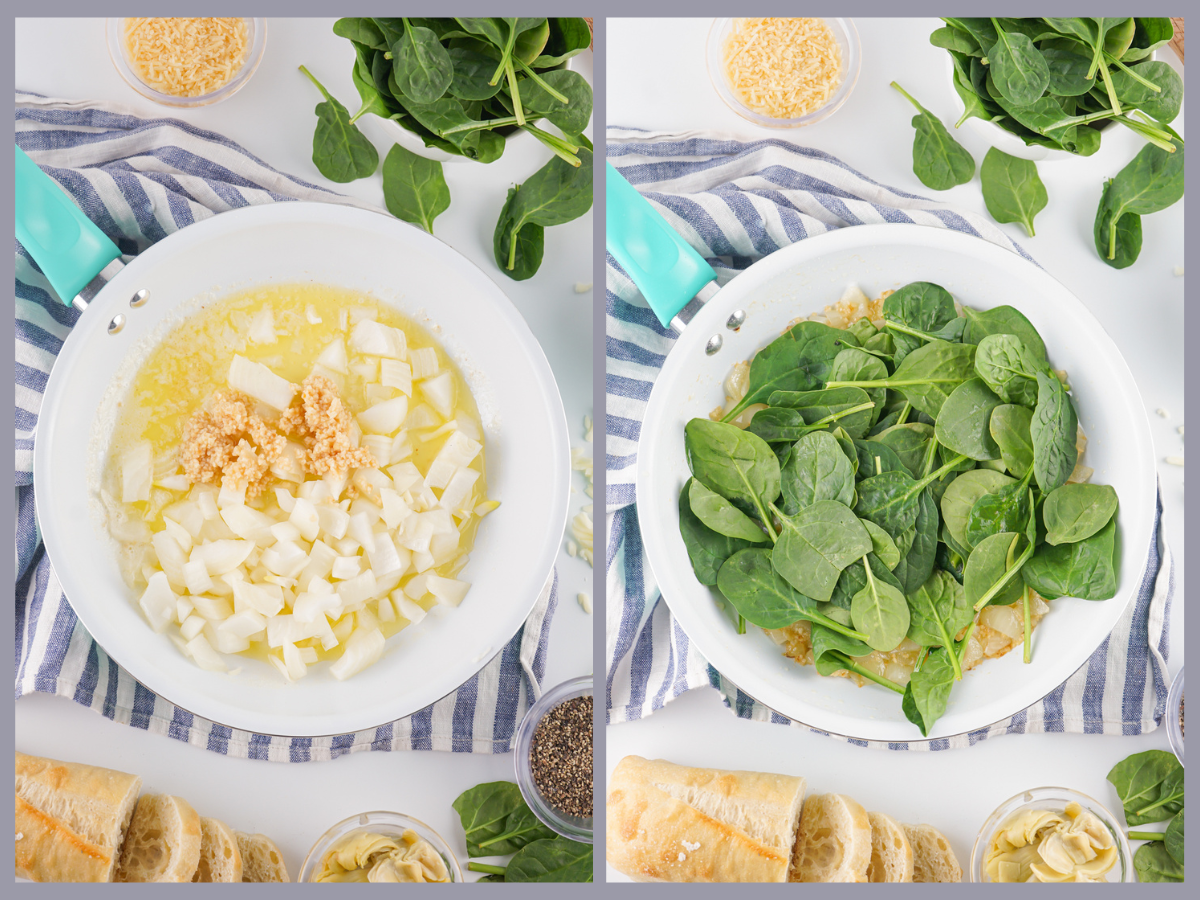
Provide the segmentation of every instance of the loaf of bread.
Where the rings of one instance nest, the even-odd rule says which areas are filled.
[[[204,883],[227,882],[240,883],[243,878],[243,863],[236,835],[228,826],[216,819],[202,817],[200,853],[197,868],[191,880],[195,883]]]
[[[690,882],[784,882],[787,877],[792,847],[804,798],[805,781],[803,777],[685,767],[659,760],[630,756],[620,761],[613,773],[607,795],[606,857],[610,865],[636,881]]]
[[[199,864],[202,831],[200,817],[184,799],[167,795],[145,795],[138,800],[121,852],[114,880],[121,882],[191,882]]]
[[[877,812],[869,812],[868,816],[871,826],[871,859],[867,872],[867,881],[874,883],[905,883],[913,881],[914,867],[913,850],[902,825],[888,815]]]
[[[290,882],[290,878],[278,847],[269,838],[261,834],[250,835],[236,831],[236,837],[242,860],[242,882]]]
[[[15,876],[37,881],[112,881],[117,858],[140,791],[141,779],[137,776],[103,768],[36,757],[17,752],[15,756]]]
[[[931,826],[925,825],[903,825],[913,851],[914,869],[913,881],[923,883],[962,882],[962,871],[949,842],[941,832]]]
[[[836,882],[845,883],[866,882],[872,849],[872,831],[867,812],[860,804],[845,795],[824,794],[811,797],[805,802],[795,843],[789,878],[792,882]]]

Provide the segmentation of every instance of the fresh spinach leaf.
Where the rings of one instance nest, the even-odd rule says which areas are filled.
[[[876,380],[888,377],[887,365],[879,358],[858,347],[847,347],[839,352],[833,361],[827,374],[828,381]],[[886,401],[886,388],[877,388],[866,392],[875,406],[870,412],[870,424],[877,422]],[[875,334],[860,337],[862,329],[855,336],[860,340],[867,340]],[[864,318],[857,321],[866,323],[874,330],[868,319]]]
[[[1184,144],[1173,140],[1174,152],[1169,152],[1150,143],[1107,184],[1102,195],[1096,226],[1096,242],[1102,258],[1112,265],[1117,259],[1118,222],[1123,222],[1126,216],[1151,214],[1171,206],[1184,194]],[[1131,257],[1135,260],[1140,246],[1140,222],[1129,227],[1136,228],[1136,239],[1131,232],[1123,236],[1121,261]]]
[[[1047,494],[1066,482],[1074,470],[1078,456],[1076,441],[1078,428],[1077,415],[1066,389],[1056,376],[1040,370],[1037,374],[1038,391],[1037,402],[1031,422],[1031,437],[1033,445],[1035,479],[1040,490]]]
[[[901,362],[906,355],[920,346],[927,338],[954,321],[958,317],[952,295],[941,286],[928,282],[911,282],[885,298],[882,310],[886,328],[891,332],[896,348],[896,363]]]
[[[934,427],[918,422],[908,422],[892,426],[877,434],[875,440],[893,449],[902,462],[905,468],[914,478],[921,477],[929,443],[934,437]]]
[[[1127,824],[1133,826],[1166,820],[1183,808],[1183,767],[1171,752],[1160,750],[1147,750],[1132,755],[1117,763],[1105,777],[1112,783],[1122,803]]]
[[[910,615],[909,639],[922,647],[953,647],[959,633],[974,621],[975,612],[967,601],[963,588],[950,574],[936,568],[921,587],[908,595]]]
[[[848,616],[853,596],[867,586],[864,569],[858,565],[849,565],[841,572],[828,604],[842,609]],[[876,579],[902,591],[900,582],[875,553],[867,553],[866,558]],[[859,520],[864,523],[864,528],[867,520]]]
[[[502,208],[493,237],[494,258],[502,268],[511,260],[513,264],[511,269],[505,269],[506,274],[514,280],[525,280],[536,274],[544,256],[544,228],[535,224],[528,224],[513,235],[513,211],[517,203],[518,188],[509,188],[506,203]],[[512,245],[515,239],[515,249]]]
[[[753,546],[751,542],[728,537],[712,530],[703,524],[691,509],[689,497],[690,487],[696,481],[690,478],[681,492],[679,503],[680,532],[695,575],[700,583],[706,585],[717,585],[719,571],[726,560],[737,552]]]
[[[539,229],[568,222],[586,213],[592,206],[592,153],[581,148],[578,152],[582,165],[574,167],[556,155],[510,195],[500,216],[494,236],[494,254],[497,264],[510,276],[525,273],[516,271],[516,260],[520,234],[525,228]]]
[[[860,517],[870,519],[894,537],[914,526],[918,517],[921,493],[927,486],[950,470],[964,458],[960,456],[921,479],[914,479],[905,471],[889,471],[869,477],[859,482],[858,495],[855,511]]]
[[[727,422],[736,417],[750,405],[766,402],[775,391],[807,391],[820,388],[826,380],[834,358],[854,339],[843,331],[818,322],[804,321],[797,324],[756,354],[751,361],[747,394],[722,419]]]
[[[1045,344],[1036,329],[1020,311],[1010,306],[1004,305],[980,312],[964,305],[963,312],[968,322],[963,338],[965,343],[978,345],[989,334],[1009,334],[1016,335],[1028,350],[1032,351],[1037,359],[1044,362],[1047,358]]]
[[[833,500],[822,500],[804,508],[794,518],[778,513],[782,528],[772,554],[772,565],[790,584],[803,594],[821,602],[828,601],[843,569],[872,550],[871,538],[855,514],[843,504]]]
[[[1160,61],[1147,61],[1131,67],[1128,72],[1120,68],[1114,69],[1111,75],[1114,90],[1123,110],[1134,108],[1140,110],[1161,124],[1170,123],[1177,117],[1181,109],[1183,94],[1183,80],[1168,63]],[[1147,81],[1158,87],[1157,92],[1143,82]],[[1135,74],[1145,81],[1135,79]]]
[[[1172,859],[1182,866],[1184,862],[1185,854],[1184,828],[1185,824],[1184,819],[1185,809],[1180,809],[1179,813],[1172,819],[1166,828],[1164,837],[1165,848]]]
[[[450,192],[442,172],[442,164],[411,152],[399,144],[395,144],[385,158],[382,171],[384,199],[389,212],[398,218],[418,225],[432,234],[434,220],[448,208],[451,199]]]
[[[1174,35],[1174,28],[1170,18],[1164,17],[1135,17],[1135,33],[1130,45],[1121,57],[1124,62],[1131,62],[1147,58],[1158,48],[1170,42]]]
[[[1142,227],[1140,215],[1133,213],[1117,214],[1110,201],[1112,194],[1112,179],[1105,182],[1095,220],[1093,233],[1096,250],[1102,260],[1112,268],[1121,269],[1132,265],[1140,254],[1142,243]]]
[[[968,516],[965,534],[967,546],[975,547],[989,536],[1003,532],[1020,533],[1028,521],[1031,513],[1028,473],[1022,481],[1002,486],[994,492],[986,494],[975,501]]]
[[[1023,106],[1032,103],[1044,94],[1049,84],[1049,70],[1046,62],[1028,36],[1019,32],[1007,33],[992,19],[998,38],[986,53],[997,88],[1009,102]]]
[[[1065,97],[1073,97],[1085,94],[1095,85],[1095,76],[1088,77],[1091,59],[1080,43],[1067,39],[1045,40],[1038,49],[1047,63],[1049,75],[1048,91],[1056,96]]]
[[[975,173],[975,163],[969,153],[953,139],[942,122],[922,106],[896,83],[892,81],[891,86],[895,88],[917,108],[918,114],[913,117],[912,123],[916,131],[913,147],[913,170],[919,180],[928,187],[935,190],[946,190],[969,181]]]
[[[854,445],[858,460],[858,475],[865,478],[891,471],[907,472],[908,470],[898,454],[890,447],[875,440],[855,440]]]
[[[811,631],[812,652],[815,666],[820,675],[827,676],[846,669],[845,661],[869,655],[872,651],[864,642],[820,626],[814,626]]]
[[[974,366],[975,346],[967,344],[957,344],[935,340],[924,344],[906,355],[893,374],[886,379],[846,381],[841,382],[829,381],[825,387],[859,387],[865,389],[885,387],[897,390],[918,410],[936,419],[944,402],[955,388],[973,374]]]
[[[935,30],[930,36],[930,42],[933,46],[962,53],[969,56],[983,56],[984,53],[979,44],[972,35],[962,30],[948,26],[944,26]]]
[[[593,878],[593,845],[576,842],[556,835],[552,838],[535,841],[521,848],[508,863],[505,874],[505,883],[524,882],[591,882]]]
[[[721,535],[754,543],[764,543],[769,539],[761,527],[723,497],[709,489],[701,482],[693,478],[688,489],[688,497],[691,510],[704,525]]]
[[[979,342],[975,360],[975,371],[991,390],[1004,402],[1034,408],[1039,400],[1038,375],[1047,369],[1046,364],[1038,359],[1015,334],[989,334]]]
[[[802,509],[822,500],[834,500],[848,507],[854,503],[854,471],[846,455],[836,439],[828,432],[815,432],[806,435],[797,441],[781,470],[782,509],[789,515],[794,515]]]
[[[536,116],[544,116],[566,134],[578,134],[583,132],[591,119],[593,98],[591,87],[580,73],[568,70],[553,70],[539,76],[545,84],[567,98],[565,103],[552,96],[544,86],[535,82],[523,83],[521,98],[526,109]]]
[[[944,713],[948,705],[949,695],[955,680],[955,671],[950,659],[953,649],[938,648],[930,651],[920,670],[912,673],[902,701],[902,709],[909,721],[916,725],[924,736],[928,736],[935,723]]]
[[[431,104],[443,97],[453,80],[454,71],[452,59],[434,32],[427,28],[409,25],[393,47],[393,67],[396,83],[405,96],[420,104]]]
[[[1149,842],[1138,848],[1134,855],[1133,863],[1139,883],[1182,883],[1184,879],[1184,864],[1173,858],[1160,842]]]
[[[885,582],[875,580],[865,556],[861,560],[867,582],[866,587],[853,596],[851,604],[851,616],[856,630],[866,635],[865,641],[872,649],[887,652],[895,649],[903,640],[908,632],[910,617],[908,605],[903,593]]]
[[[774,391],[769,398],[769,409],[760,412],[775,411],[775,415],[765,418],[760,426],[765,427],[768,421],[781,430],[772,432],[779,436],[769,437],[757,428],[751,428],[766,440],[796,440],[814,429],[840,426],[853,438],[862,438],[869,428],[875,411],[874,401],[868,393],[858,388],[844,387],[811,391]],[[780,410],[794,411],[798,416],[781,415]]]
[[[720,569],[717,585],[722,594],[745,620],[767,629],[783,628],[801,620],[820,625],[855,639],[862,639],[863,635],[846,627],[820,612],[816,601],[798,592],[773,569],[771,550],[754,548],[740,551],[729,558]]]
[[[1068,483],[1062,485],[1047,495],[1043,507],[1043,519],[1047,532],[1046,539],[1049,544],[1056,545],[1081,541],[1091,537],[1107,524],[1117,511],[1118,501],[1115,490],[1108,485],[1078,484]]]
[[[685,448],[689,466],[694,477],[711,490],[747,509],[754,510],[765,525],[771,521],[765,507],[779,497],[780,491],[780,471],[778,459],[767,444],[755,435],[731,425],[702,418],[692,418],[685,427]]]
[[[893,573],[900,582],[902,592],[907,595],[916,590],[927,581],[936,561],[939,519],[937,501],[933,498],[932,485],[919,495],[917,516],[912,531],[912,539]]]
[[[1030,237],[1034,237],[1034,218],[1047,204],[1048,196],[1044,185],[1037,174],[1036,164],[1032,161],[1014,157],[992,147],[986,154],[980,169],[982,193],[988,211],[995,220],[1002,223],[1019,222],[1024,226]]]
[[[892,537],[885,531],[873,522],[867,519],[860,520],[870,536],[872,543],[872,551],[889,570],[893,570],[901,563],[901,553]]]
[[[989,432],[999,448],[1002,460],[1007,471],[1018,478],[1024,477],[1033,464],[1033,449],[1030,428],[1032,417],[1032,410],[1020,405],[1006,404],[998,407],[993,411],[989,426]]]
[[[477,785],[461,794],[452,804],[459,816],[466,838],[468,855],[472,857],[512,854],[529,843],[555,836],[554,832],[540,822],[532,813],[524,801],[516,783],[501,781]]]
[[[1098,532],[1085,540],[1073,543],[1054,545],[1045,544],[1039,547],[1022,571],[1024,582],[1047,600],[1067,596],[1090,600],[1106,600],[1116,595],[1117,582],[1114,554],[1116,521],[1114,517]]]
[[[467,47],[449,47],[447,53],[453,66],[453,78],[447,90],[452,96],[469,101],[484,101],[496,96],[504,86],[499,82],[494,85],[489,82],[490,76],[495,66],[495,59]]]
[[[348,109],[329,94],[325,87],[302,65],[299,69],[314,83],[326,99],[315,108],[318,121],[313,140],[313,162],[324,177],[337,183],[346,183],[373,174],[378,165],[378,154],[375,148],[351,121]]]
[[[1004,580],[1003,586],[992,596],[986,605],[1008,605],[1020,601],[1024,586],[1022,580],[1014,571],[1013,561],[1022,535],[1007,533],[992,534],[975,546],[967,560],[964,572],[964,588],[966,600],[973,608],[996,584]]]
[[[938,415],[935,431],[936,438],[942,445],[955,452],[976,460],[987,460],[1000,458],[1000,451],[989,430],[989,423],[994,410],[1003,402],[980,378],[971,378],[961,383],[949,396]],[[981,344],[976,356],[976,370],[980,366],[985,344]]]
[[[532,63],[532,67],[544,69],[556,67],[591,46],[592,36],[586,20],[582,18],[550,18],[548,22],[548,38],[541,54]]]

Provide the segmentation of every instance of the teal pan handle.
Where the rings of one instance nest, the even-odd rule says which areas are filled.
[[[664,327],[670,327],[673,318],[709,283],[717,279],[714,270],[651,206],[609,162],[606,169],[606,248],[637,286]]]
[[[64,304],[70,306],[86,285],[114,260],[120,257],[120,251],[74,203],[20,148],[15,147],[15,193],[16,237],[37,263]]]

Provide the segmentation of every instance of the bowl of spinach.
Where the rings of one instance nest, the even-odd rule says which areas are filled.
[[[638,448],[637,515],[653,575],[685,633],[720,673],[768,707],[815,728],[866,740],[917,740],[969,732],[1008,717],[1048,694],[1080,667],[1107,636],[1135,593],[1147,560],[1155,508],[1154,458],[1144,408],[1116,346],[1078,300],[1040,269],[1010,252],[958,233],[905,224],[843,229],[781,249],[738,276],[697,313],[672,350],[651,394]],[[1040,621],[1031,639],[972,675],[966,649],[978,616],[1001,605]],[[838,329],[805,318],[837,300],[852,279],[874,296],[891,289],[880,321]],[[768,630],[806,622],[812,667],[787,659]],[[726,407],[725,378],[741,360],[750,360],[745,398]],[[892,678],[878,654],[913,648],[917,669]],[[1086,434],[1090,484],[1079,484],[1077,426]]]
[[[1172,140],[1179,137],[1169,126],[1181,110],[1183,79],[1167,62],[1156,58],[1156,51],[1171,41],[1174,31],[1170,18],[976,18],[947,18],[930,36],[930,44],[947,51],[947,74],[962,111],[956,127],[966,123],[1007,154],[1036,161],[1093,155],[1099,148],[1104,134],[1116,127],[1128,129],[1151,144],[1170,152]]]

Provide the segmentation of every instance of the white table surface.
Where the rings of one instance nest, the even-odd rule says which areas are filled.
[[[606,759],[609,772],[625,754],[667,759],[683,764],[806,775],[809,793],[840,792],[906,822],[927,822],[946,832],[965,871],[976,834],[988,814],[1007,797],[1040,784],[1074,787],[1114,809],[1119,805],[1105,776],[1114,763],[1132,753],[1151,748],[1170,749],[1165,729],[1131,738],[1074,735],[1028,735],[989,739],[968,750],[932,753],[867,750],[796,729],[738,720],[724,708],[715,691],[700,689],[684,695],[647,719],[606,729]],[[708,130],[754,140],[772,135],[827,151],[881,183],[985,215],[978,178],[939,195],[926,189],[911,172],[912,106],[888,84],[894,79],[950,126],[962,110],[944,77],[946,53],[929,45],[928,34],[941,23],[933,19],[855,19],[865,53],[859,82],[844,107],[826,121],[796,132],[776,132],[749,124],[729,110],[711,87],[703,57],[710,19],[611,19],[607,19],[607,124],[655,130]],[[1083,301],[1116,340],[1142,392],[1156,446],[1163,498],[1165,536],[1176,555],[1176,590],[1172,613],[1170,673],[1183,665],[1183,468],[1161,462],[1164,456],[1183,456],[1184,358],[1184,280],[1172,273],[1184,260],[1184,202],[1143,220],[1145,241],[1140,259],[1130,268],[1115,271],[1097,259],[1091,232],[1102,178],[1114,175],[1140,148],[1141,141],[1122,128],[1105,130],[1101,149],[1090,158],[1037,164],[1050,204],[1036,217],[1036,238],[1030,239],[1019,224],[1001,226]],[[954,135],[981,162],[988,145],[966,125]],[[629,880],[607,867],[608,880]],[[1173,52],[1161,55],[1183,72]],[[1182,134],[1183,115],[1172,125]]]
[[[190,800],[202,814],[220,818],[238,830],[264,832],[278,843],[294,878],[312,842],[328,827],[348,815],[379,808],[404,812],[428,823],[450,842],[465,865],[466,857],[461,828],[450,804],[459,793],[481,782],[514,778],[512,753],[494,756],[422,752],[359,752],[327,763],[275,764],[228,758],[164,737],[151,736],[113,722],[64,698],[34,694],[16,703],[16,746],[24,752],[111,767],[143,775],[145,791],[176,793]],[[229,137],[278,170],[383,207],[380,174],[348,185],[331,184],[318,173],[311,160],[314,108],[322,97],[297,68],[302,63],[353,112],[359,104],[351,79],[354,51],[349,42],[332,34],[333,19],[270,19],[265,55],[258,71],[239,93],[218,105],[192,110],[171,110],[144,100],[121,80],[107,55],[103,19],[18,19],[16,23],[16,86],[21,89],[58,97],[123,103],[142,116],[174,116]],[[444,164],[453,203],[435,224],[434,233],[487,272],[522,312],[546,353],[562,394],[572,446],[583,446],[583,416],[592,412],[592,291],[577,294],[574,286],[592,282],[592,215],[547,230],[544,265],[532,279],[515,283],[499,271],[492,257],[492,231],[509,187],[528,178],[551,154],[529,135],[521,135],[488,167],[464,160]],[[559,605],[552,626],[545,676],[546,687],[591,672],[593,618],[576,601],[577,592],[593,593],[591,568],[562,551],[558,559]],[[581,475],[574,474],[570,516],[586,503]],[[574,66],[591,80],[591,53],[584,52]],[[390,145],[377,139],[381,162]]]

